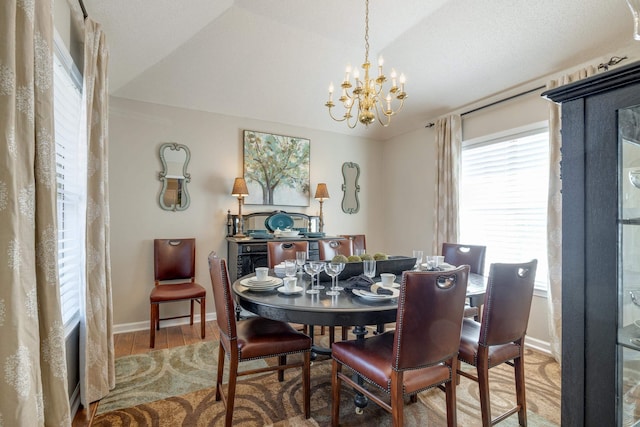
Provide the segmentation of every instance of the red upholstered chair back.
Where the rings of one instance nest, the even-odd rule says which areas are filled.
[[[209,256],[208,260],[216,312],[216,319],[220,332],[225,334],[227,339],[222,342],[236,338],[236,325],[234,305],[229,279],[226,261],[217,257],[213,251]]]
[[[486,246],[476,245],[470,245],[450,243],[443,243],[442,248],[442,253],[445,262],[455,266],[462,265],[470,265],[470,273],[474,273],[483,275],[484,273]]]
[[[537,259],[526,263],[508,264],[491,264],[490,269],[480,331],[479,344],[485,346],[498,345],[516,341],[525,335],[529,318],[537,265]]]
[[[154,275],[156,283],[160,281],[183,279],[187,279],[192,282],[195,277],[195,238],[189,238],[185,239],[154,239]]]
[[[343,237],[347,238],[352,241],[353,252],[355,253],[357,249],[358,250],[366,250],[366,236],[363,234],[356,234],[354,235],[341,235],[341,237]]]
[[[469,270],[469,266],[465,265],[447,272],[405,272],[403,276],[398,304],[393,360],[397,371],[429,366],[448,359],[458,353]]]
[[[319,256],[320,260],[324,261],[331,260],[335,256],[339,254],[347,256],[353,255],[353,248],[352,241],[347,239],[343,239],[339,240],[319,240]]]
[[[267,246],[268,264],[269,268],[273,268],[275,266],[288,259],[296,260],[296,251],[305,251],[308,259],[308,249],[309,245],[308,241],[268,241]]]

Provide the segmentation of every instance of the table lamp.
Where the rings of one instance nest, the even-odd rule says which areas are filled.
[[[324,199],[330,198],[327,187],[325,183],[318,183],[314,198],[319,201],[320,205],[319,218],[319,232],[323,232],[324,225],[323,214],[323,205]]]
[[[242,208],[243,200],[245,196],[249,195],[247,186],[244,178],[240,177],[235,178],[235,179],[231,195],[238,198],[239,211],[238,216],[238,228],[236,234],[234,234],[234,237],[246,237],[243,233],[243,227]]]

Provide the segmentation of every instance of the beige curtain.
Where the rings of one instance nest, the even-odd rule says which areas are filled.
[[[549,272],[549,291],[548,300],[550,341],[551,351],[555,359],[559,362],[561,361],[562,303],[562,224],[562,207],[560,166],[561,154],[561,105],[550,102],[549,129],[550,159],[548,205],[547,247]],[[560,86],[594,75],[597,71],[596,67],[591,66],[547,83],[547,90]]]
[[[457,115],[450,115],[435,122],[437,157],[437,166],[435,188],[434,211],[434,219],[433,228],[434,232],[432,254],[439,254],[443,242],[457,242],[459,231],[459,186],[461,143],[461,117]]]
[[[83,24],[85,29],[83,101],[85,110],[88,163],[87,181],[86,252],[86,286],[84,298],[83,317],[81,321],[81,364],[80,368],[81,380],[81,402],[85,406],[105,396],[115,385],[112,306],[112,294],[109,251],[108,146],[108,89],[107,78],[108,52],[104,33],[99,25],[88,17]]]
[[[0,5],[0,158],[2,164],[0,171],[0,328],[2,335],[0,354],[0,426],[67,426],[71,424],[65,358],[64,335],[60,305],[57,260],[56,186],[53,111],[53,23],[52,1],[1,0]]]

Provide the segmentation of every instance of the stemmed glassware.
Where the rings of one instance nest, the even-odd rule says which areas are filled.
[[[311,285],[306,292],[308,294],[319,294],[319,289],[323,289],[325,287],[314,286],[314,276],[321,272],[322,267],[322,263],[314,262],[310,262],[305,264],[303,268],[306,273],[310,275],[311,279]]]
[[[345,266],[345,263],[335,262],[328,262],[325,266],[325,272],[331,277],[332,281],[332,285],[329,291],[326,292],[327,295],[339,295],[341,290],[343,290],[343,288],[337,285],[337,276],[341,273]]]
[[[296,263],[300,269],[300,270],[301,275],[303,271],[303,267],[306,261],[306,257],[307,255],[306,251],[296,251]]]

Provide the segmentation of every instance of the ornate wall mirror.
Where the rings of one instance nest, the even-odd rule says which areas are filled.
[[[360,169],[358,164],[351,162],[345,162],[342,166],[342,172],[344,180],[342,187],[343,193],[342,208],[343,212],[350,214],[356,214],[359,210],[359,205],[358,192],[360,191],[360,187],[358,181],[360,173]]]
[[[185,210],[189,207],[190,201],[189,195],[187,189],[187,183],[190,182],[190,175],[187,171],[187,167],[190,159],[190,152],[187,146],[175,143],[165,143],[160,146],[159,153],[163,168],[159,175],[162,186],[159,197],[159,204],[162,209],[172,211],[180,211]]]

